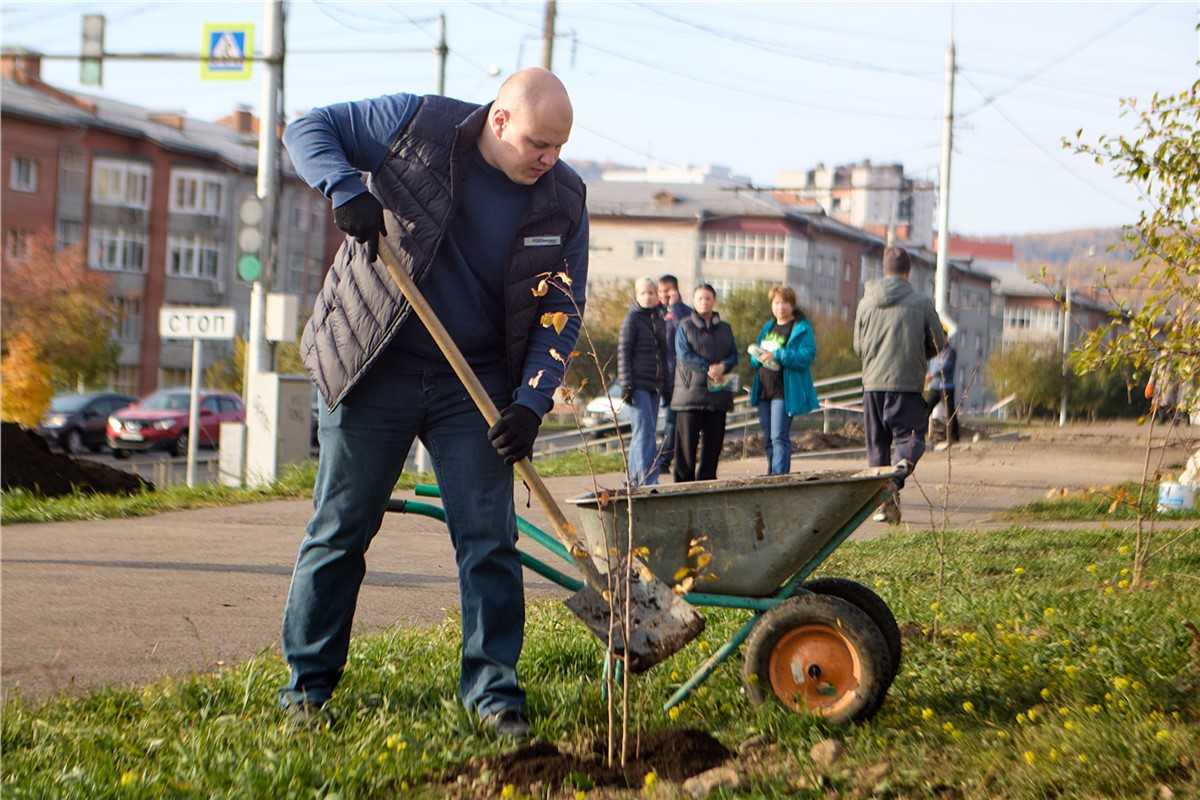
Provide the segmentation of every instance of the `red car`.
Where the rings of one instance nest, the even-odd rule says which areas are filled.
[[[105,436],[115,458],[127,458],[130,452],[163,449],[177,456],[186,455],[189,437],[188,431],[190,390],[185,387],[158,391],[110,415]],[[221,422],[245,422],[245,407],[240,397],[232,392],[213,390],[200,390],[200,435],[197,445],[217,447]]]

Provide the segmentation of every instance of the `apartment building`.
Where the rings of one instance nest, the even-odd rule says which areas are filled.
[[[90,95],[67,93],[40,80],[40,59],[33,53],[5,51],[0,61],[0,147],[3,165],[1,194],[4,258],[22,258],[31,234],[52,231],[61,247],[83,245],[89,267],[113,275],[112,298],[118,311],[112,335],[120,347],[119,366],[109,388],[141,396],[158,388],[190,383],[191,342],[159,338],[158,311],[164,305],[235,308],[242,336],[248,331],[250,284],[237,279],[238,203],[256,193],[258,137],[256,120],[243,108],[221,123],[204,122]],[[270,291],[298,294],[302,313],[308,313],[340,237],[331,223],[327,202],[297,177],[283,152],[278,271]],[[203,369],[230,353],[233,343],[213,342],[205,344]]]

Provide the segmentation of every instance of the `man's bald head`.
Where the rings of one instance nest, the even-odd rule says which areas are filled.
[[[504,172],[513,182],[530,185],[557,162],[562,145],[568,140],[573,122],[573,110],[565,87],[553,73],[541,68],[528,68],[513,74],[502,85],[489,111],[487,124],[479,139],[481,152],[488,163]]]

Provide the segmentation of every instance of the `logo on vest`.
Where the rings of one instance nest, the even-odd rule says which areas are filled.
[[[552,236],[540,236],[524,237],[524,246],[529,247],[561,246],[561,236],[557,235]]]

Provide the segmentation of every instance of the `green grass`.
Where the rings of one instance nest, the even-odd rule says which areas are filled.
[[[203,484],[190,488],[182,485],[129,495],[94,495],[77,492],[63,497],[47,498],[19,489],[0,493],[0,523],[6,524],[116,518],[148,515],[185,509],[253,503],[279,499],[311,497],[316,475],[316,461],[309,461],[296,465],[288,465],[273,485],[260,489],[241,489],[212,484]],[[583,453],[569,453],[537,460],[536,467],[543,477],[589,474],[591,470]],[[621,470],[620,454],[592,454],[592,463],[597,474]],[[408,490],[416,485],[434,483],[432,473],[404,472],[397,484],[397,489]]]
[[[662,701],[746,618],[742,612],[706,610],[710,626],[702,638],[635,681],[644,727],[686,726],[706,730],[731,748],[752,735],[765,734],[778,744],[786,768],[773,777],[756,777],[736,796],[826,798],[876,795],[897,798],[1074,798],[1153,797],[1161,784],[1181,798],[1200,796],[1200,669],[1184,619],[1200,620],[1200,536],[1184,540],[1156,561],[1146,586],[1128,587],[1128,535],[1109,530],[1059,532],[1014,527],[1004,531],[946,533],[948,571],[941,604],[935,607],[936,557],[931,534],[911,533],[843,545],[819,572],[860,580],[886,599],[907,630],[903,665],[880,714],[868,724],[839,728],[771,706],[752,708],[741,691],[738,662],[728,661],[671,717],[659,711]],[[459,627],[455,619],[433,629],[407,628],[354,640],[344,680],[331,704],[339,720],[327,731],[285,733],[274,697],[286,671],[278,655],[266,651],[243,665],[132,691],[105,690],[83,699],[57,698],[35,709],[17,699],[5,705],[2,723],[2,794],[11,798],[303,797],[344,798],[443,797],[448,792],[436,780],[441,769],[505,749],[503,744],[477,731],[456,702]],[[538,735],[560,744],[604,735],[606,714],[600,690],[601,651],[595,639],[556,602],[530,605],[521,669]],[[826,736],[840,740],[846,753],[829,774],[818,775],[806,752]],[[883,763],[891,767],[879,786],[859,785],[869,768]],[[561,787],[545,787],[545,797],[573,797]]]
[[[1108,486],[1051,497],[1031,503],[1014,507],[996,516],[1001,519],[1017,521],[1055,521],[1134,520],[1138,514],[1139,485],[1135,482],[1127,482],[1114,486]],[[1148,482],[1145,488],[1140,507],[1143,518],[1157,517],[1166,520],[1200,520],[1200,504],[1187,511],[1175,511],[1159,514],[1157,510],[1158,496],[1158,483]]]

